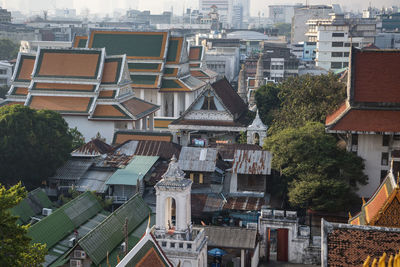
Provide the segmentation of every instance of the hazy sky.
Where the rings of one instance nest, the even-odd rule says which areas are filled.
[[[25,12],[29,9],[51,9],[55,7],[61,8],[65,8],[65,7],[78,9],[78,13],[84,8],[86,7],[90,9],[91,13],[111,13],[113,9],[118,8],[125,9],[130,8],[144,10],[150,10],[154,13],[160,13],[165,10],[171,10],[172,6],[175,14],[182,14],[184,8],[190,7],[195,9],[198,8],[198,0],[0,0],[0,3],[3,2],[3,7],[10,9],[26,9],[21,11]],[[395,5],[400,5],[400,0],[315,0],[308,0],[308,4],[327,4],[338,3],[343,7],[345,4],[345,10],[361,10],[368,7],[370,1],[372,6],[380,8]],[[266,17],[268,9],[267,6],[271,4],[284,4],[301,3],[305,4],[307,0],[251,0],[251,6],[250,10],[252,16],[256,16],[260,10]]]
[[[93,11],[104,11],[110,7],[107,3],[114,2],[116,6],[125,7],[129,5],[133,8],[138,6],[140,10],[146,9],[147,10],[151,10],[155,13],[159,13],[165,10],[170,10],[172,5],[175,13],[182,13],[184,7],[198,8],[198,0],[124,0],[75,0],[75,6],[78,10],[84,6],[86,6],[93,9]],[[338,0],[334,1],[328,0],[308,0],[308,4],[328,4],[337,3],[343,6],[344,4],[347,10],[361,10],[364,8],[368,7],[369,3],[373,6],[380,8],[395,5],[400,5],[400,0]],[[251,15],[256,16],[259,10],[267,11],[267,6],[270,4],[280,4],[301,3],[306,4],[305,0],[296,1],[274,0],[251,0]],[[98,4],[102,2],[102,5]]]

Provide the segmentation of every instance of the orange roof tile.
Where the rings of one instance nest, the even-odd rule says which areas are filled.
[[[159,128],[168,128],[168,125],[174,120],[169,120],[155,119],[154,123],[154,127]]]
[[[113,144],[121,144],[127,141],[135,140],[138,141],[144,140],[161,141],[171,142],[173,137],[169,134],[162,134],[152,135],[144,133],[142,134],[135,134],[120,132],[115,133]]]
[[[31,76],[34,66],[35,61],[35,57],[21,56],[21,60],[17,75],[15,80],[18,81],[29,81],[31,80]]]
[[[350,109],[346,113],[341,119],[331,126],[328,125],[329,130],[336,131],[348,131],[371,132],[400,132],[400,111],[396,110],[365,110]]]
[[[99,98],[114,98],[116,93],[116,91],[114,90],[101,90],[99,94]]]
[[[97,78],[101,55],[100,51],[71,50],[58,50],[42,49],[38,60],[39,60],[35,75],[38,76],[68,78],[90,78],[94,79]]]
[[[160,267],[164,266],[168,266],[168,265],[164,263],[164,262],[157,253],[154,248],[155,247],[151,247],[147,252],[140,260],[135,266],[139,267],[142,266],[146,266],[144,267],[151,266],[158,266]]]
[[[128,100],[121,103],[132,115],[139,118],[143,116],[145,116],[151,113],[152,113],[158,109],[158,106],[137,98],[132,98]]]
[[[79,84],[73,84],[53,83],[35,83],[32,89],[35,90],[54,90],[59,91],[57,90],[64,91],[86,91],[91,92],[89,91],[94,91],[96,87],[95,85]]]
[[[189,64],[189,67],[192,68],[199,68],[200,66],[200,64],[198,63],[194,64]]]
[[[354,83],[352,90],[354,90],[354,100],[357,102],[375,102],[400,103],[400,92],[399,88],[400,80],[400,76],[398,72],[400,68],[400,51],[386,50],[353,50],[352,67],[352,79]]]
[[[197,60],[201,60],[201,55],[202,47],[191,47],[189,53],[189,60],[195,61]]]
[[[16,95],[22,95],[26,96],[28,93],[28,88],[20,87],[15,87],[14,90],[15,91],[11,94]]]
[[[129,119],[131,118],[116,105],[96,105],[96,107],[92,117],[97,118],[124,118]]]
[[[118,79],[117,74],[119,73],[120,63],[117,61],[112,61],[108,62],[105,62],[104,67],[102,79],[102,83],[114,83],[118,82]]]
[[[199,78],[204,78],[208,77],[204,72],[197,70],[191,70],[190,72],[192,76]]]
[[[326,117],[326,124],[330,124],[337,119],[339,115],[340,115],[346,110],[347,106],[347,102],[345,101],[340,105],[338,109],[331,114]]]
[[[373,217],[374,218],[376,216],[389,196],[386,184],[384,184],[371,200],[372,201],[368,202],[365,206],[366,216],[366,221],[369,223]]]
[[[46,109],[55,111],[73,113],[87,113],[94,98],[86,97],[71,97],[49,96],[32,96],[28,104],[29,107],[36,109]]]

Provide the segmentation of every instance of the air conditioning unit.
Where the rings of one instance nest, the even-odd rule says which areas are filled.
[[[76,242],[76,238],[75,237],[71,237],[73,238],[69,239],[69,247],[73,247],[74,246]]]
[[[42,215],[47,216],[48,216],[52,213],[52,209],[47,208],[43,208],[42,211]]]
[[[81,250],[75,250],[74,253],[74,258],[79,259],[84,259],[86,258],[86,254],[85,251]]]
[[[82,260],[71,259],[70,262],[70,267],[81,267],[83,266],[82,261]]]
[[[125,252],[126,247],[126,243],[124,241],[120,246],[121,251],[124,252]]]

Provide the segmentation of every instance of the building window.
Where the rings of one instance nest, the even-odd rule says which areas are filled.
[[[344,57],[349,57],[349,52],[344,52],[344,56],[343,54]]]
[[[190,179],[193,183],[194,179],[194,173],[190,173]]]
[[[350,43],[346,43],[345,42],[344,47],[350,47]]]
[[[170,245],[171,248],[175,248],[175,243],[171,242]]]
[[[331,68],[334,69],[338,69],[342,68],[342,62],[331,62]]]
[[[343,42],[332,42],[332,47],[343,47]]]
[[[192,245],[191,244],[187,244],[187,248],[190,249],[192,248]]]
[[[332,32],[332,37],[344,37],[344,33],[342,33],[334,32],[333,34]]]
[[[381,161],[381,165],[383,166],[387,166],[388,164],[389,157],[389,153],[385,152],[382,152]]]
[[[199,176],[199,184],[203,184],[204,180],[203,179],[203,173],[200,173]]]
[[[332,52],[331,56],[334,57],[342,57],[343,55],[343,53],[341,52]]]
[[[7,70],[5,69],[0,69],[0,74],[5,75],[3,74],[7,74]]]
[[[351,143],[352,141],[352,146],[357,146],[358,144],[358,135],[357,134],[353,134],[352,136]]]
[[[348,64],[350,63],[346,62],[343,62],[343,68],[348,67]]]
[[[400,135],[394,135],[393,138],[393,140],[399,141],[400,139]]]
[[[388,135],[383,135],[382,140],[382,146],[389,146],[389,144],[390,136]]]

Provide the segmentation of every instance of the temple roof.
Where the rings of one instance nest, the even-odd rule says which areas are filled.
[[[377,226],[396,227],[400,227],[400,222],[398,217],[393,218],[392,216],[399,213],[400,207],[400,190],[399,186],[396,182],[392,171],[389,171],[387,175],[371,198],[367,202],[363,204],[361,210],[358,214],[353,217],[349,219],[349,223],[355,225],[368,225]]]
[[[399,87],[400,81],[400,77],[397,72],[400,67],[400,51],[396,50],[381,50],[361,49],[352,48],[351,53],[351,62],[348,77],[347,99],[336,111],[327,116],[325,124],[328,132],[359,132],[364,133],[379,132],[396,133],[400,132],[400,92]]]
[[[39,49],[33,72],[33,78],[64,79],[68,78],[71,79],[76,79],[97,80],[101,76],[102,66],[105,54],[104,49],[78,49]]]
[[[14,81],[12,82],[18,82],[29,83],[31,80],[31,76],[33,71],[36,58],[36,56],[31,54],[29,54],[19,53],[12,80]]]
[[[76,35],[73,42],[72,47],[77,48],[85,48],[87,43],[88,37],[86,36],[78,36]]]
[[[32,108],[37,109],[46,109],[60,112],[62,114],[88,114],[93,104],[94,98],[90,97],[79,97],[57,96],[30,96],[27,101],[26,105]]]

